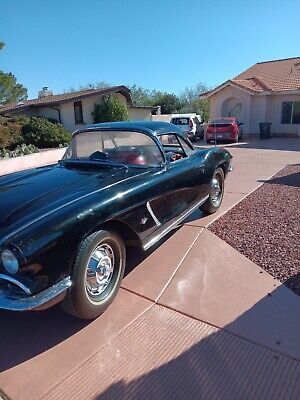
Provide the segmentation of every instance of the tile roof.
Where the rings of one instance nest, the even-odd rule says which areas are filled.
[[[276,91],[274,92],[289,90],[296,90],[300,89],[300,56],[295,58],[293,58],[271,61],[261,62],[254,65],[232,79],[232,82],[237,83],[247,88],[256,92],[266,91]]]
[[[0,113],[11,111],[20,111],[29,107],[47,106],[56,105],[63,102],[79,100],[83,98],[88,97],[94,95],[101,95],[113,93],[120,93],[124,95],[127,99],[129,106],[133,105],[131,96],[130,89],[123,85],[121,86],[116,86],[104,88],[83,90],[79,91],[55,95],[48,95],[44,97],[28,100],[18,104],[11,104],[0,107]]]
[[[227,84],[232,84],[244,89],[248,90],[254,93],[258,93],[266,91],[273,92],[277,92],[293,90],[300,90],[300,57],[276,60],[257,63],[232,79],[228,80],[212,90],[202,94],[200,97],[205,98],[209,97]]]

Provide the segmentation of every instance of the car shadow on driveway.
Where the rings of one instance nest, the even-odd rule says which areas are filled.
[[[48,350],[62,342],[86,327],[93,321],[91,321],[77,319],[65,313],[58,304],[47,310],[32,312],[15,312],[0,310],[1,331],[0,350],[0,373],[28,360]],[[154,251],[165,241],[177,231],[175,229],[149,250],[145,252],[138,248],[129,248],[127,256],[127,262],[125,276],[135,269],[138,265]]]
[[[59,305],[47,310],[36,312],[26,312],[22,313],[6,311],[1,310],[0,314],[1,326],[0,359],[0,373],[27,360],[47,350],[71,336],[88,325],[89,321],[78,320],[64,313]]]

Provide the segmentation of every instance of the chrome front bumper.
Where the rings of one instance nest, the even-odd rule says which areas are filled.
[[[52,286],[36,294],[29,295],[24,289],[24,293],[16,294],[10,294],[8,289],[1,285],[5,281],[13,283],[10,277],[6,277],[4,274],[0,274],[0,308],[1,309],[16,311],[27,311],[36,309],[41,308],[47,308],[47,304],[54,304],[57,297],[64,294],[65,291],[72,285],[71,278],[67,277],[58,282]]]

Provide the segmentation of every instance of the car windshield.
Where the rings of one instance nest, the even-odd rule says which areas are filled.
[[[177,117],[179,118],[172,118],[171,123],[177,125],[188,125],[189,123],[189,118],[181,118]]]
[[[66,161],[90,161],[111,164],[140,165],[141,166],[156,166],[164,163],[164,158],[160,149],[153,139],[149,136],[143,133],[127,131],[95,131],[82,132],[75,135],[63,158]]]

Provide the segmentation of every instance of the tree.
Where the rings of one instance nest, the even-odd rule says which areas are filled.
[[[11,73],[6,73],[2,71],[0,71],[0,104],[5,104],[25,100],[27,99],[27,89],[22,85],[18,83],[16,77]]]
[[[27,89],[22,85],[17,83],[16,77],[11,73],[6,73],[0,70],[0,104],[4,104],[11,103],[27,99]],[[0,41],[0,51],[6,44],[2,41]]]
[[[164,114],[169,114],[178,111],[181,107],[181,103],[179,99],[174,93],[170,94],[165,92],[156,92],[152,105],[153,106],[161,105],[161,113]]]
[[[132,99],[134,104],[138,106],[152,106],[156,92],[155,90],[149,91],[151,90],[135,85],[134,85],[130,87],[129,88],[131,92]]]
[[[64,92],[65,93],[69,93],[86,90],[95,89],[104,89],[112,86],[112,85],[104,81],[99,81],[95,83],[88,83],[84,85],[79,85],[79,87],[78,88],[70,87],[69,89],[65,89]]]
[[[127,106],[117,97],[112,95],[106,95],[102,97],[102,101],[98,104],[95,104],[92,114],[94,124],[95,123],[121,121],[128,120],[129,118]]]
[[[209,118],[210,106],[209,100],[199,99],[200,95],[210,90],[210,88],[204,83],[201,82],[193,86],[185,88],[180,94],[179,98],[180,98],[182,105],[181,112],[189,113],[193,112],[200,115],[205,122],[207,122]]]

